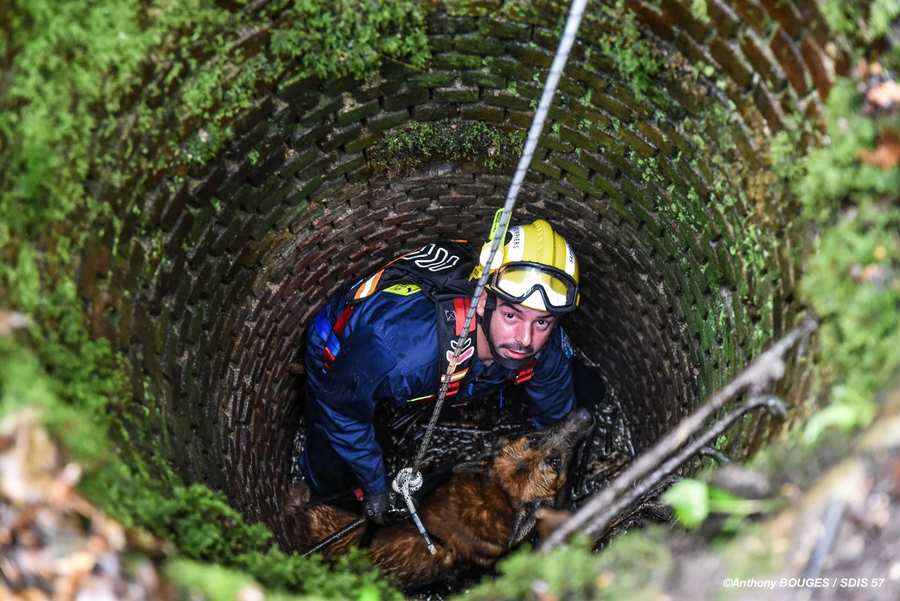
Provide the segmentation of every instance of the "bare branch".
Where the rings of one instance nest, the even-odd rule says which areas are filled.
[[[713,395],[703,406],[683,420],[648,451],[640,456],[606,488],[589,501],[541,545],[541,551],[548,551],[560,545],[574,533],[585,528],[599,514],[612,503],[633,483],[646,476],[667,457],[674,453],[702,428],[704,423],[730,400],[748,388],[753,396],[759,396],[771,382],[779,379],[783,376],[785,368],[783,357],[788,350],[816,329],[818,324],[812,316],[807,315],[800,326],[792,330],[764,352],[742,372],[724,387]]]

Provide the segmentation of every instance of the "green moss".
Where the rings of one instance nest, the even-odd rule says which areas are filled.
[[[826,119],[830,144],[814,150],[803,160],[794,187],[803,205],[805,214],[817,223],[820,233],[800,286],[802,297],[824,320],[820,331],[819,394],[829,399],[831,404],[811,418],[804,433],[806,440],[814,441],[829,427],[850,428],[868,423],[874,415],[877,392],[897,375],[900,365],[900,214],[897,204],[900,187],[900,168],[883,169],[860,160],[859,153],[876,145],[878,131],[900,131],[900,120],[896,117],[873,118],[863,115],[860,109],[861,99],[853,81],[841,80],[835,85],[826,107]]]
[[[603,14],[603,18],[610,22],[610,31],[601,35],[598,40],[598,44],[604,56],[612,62],[619,76],[638,97],[655,96],[654,81],[663,66],[663,61],[654,46],[642,35],[634,13],[626,7],[625,0],[616,0],[614,5],[601,4],[600,9]]]
[[[374,168],[395,173],[412,169],[430,161],[441,160],[477,163],[490,171],[516,164],[524,144],[525,136],[524,131],[490,126],[478,121],[442,120],[443,121],[415,123],[388,132],[385,137],[370,149],[370,162]]]
[[[667,533],[662,529],[650,528],[639,533],[617,537],[608,547],[598,554],[592,553],[588,545],[581,541],[559,548],[545,555],[525,548],[499,563],[500,576],[493,580],[484,582],[462,597],[463,601],[509,601],[527,599],[577,599],[585,601],[624,599],[659,599],[659,588],[672,567],[672,559],[663,542]]]

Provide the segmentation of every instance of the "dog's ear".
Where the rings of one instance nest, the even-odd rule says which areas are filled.
[[[536,513],[542,501],[531,501],[522,504],[517,508],[508,544],[508,548],[513,548],[524,540],[532,531],[536,522]]]

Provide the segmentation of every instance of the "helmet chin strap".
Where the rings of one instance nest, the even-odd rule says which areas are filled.
[[[500,355],[492,340],[489,324],[490,324],[493,312],[496,307],[496,297],[492,294],[486,292],[486,298],[484,312],[484,316],[476,314],[476,318],[488,343],[493,360],[506,369],[511,370],[519,370],[531,361],[531,357],[520,359],[511,359]]]

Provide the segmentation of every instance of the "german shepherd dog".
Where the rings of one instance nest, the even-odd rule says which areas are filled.
[[[538,509],[552,506],[565,488],[568,466],[578,444],[590,432],[593,419],[587,410],[577,409],[561,422],[546,430],[521,436],[503,445],[497,452],[482,459],[456,466],[448,479],[438,486],[419,503],[419,514],[436,547],[436,555],[429,554],[411,519],[396,525],[379,528],[372,532],[368,547],[369,557],[381,572],[404,587],[424,585],[449,577],[459,571],[471,566],[492,567],[499,558],[529,535],[534,528]],[[316,505],[300,511],[297,522],[302,540],[310,541],[309,547],[357,519],[359,515],[328,505]],[[326,558],[331,558],[362,542],[364,529],[360,528],[322,551]]]

